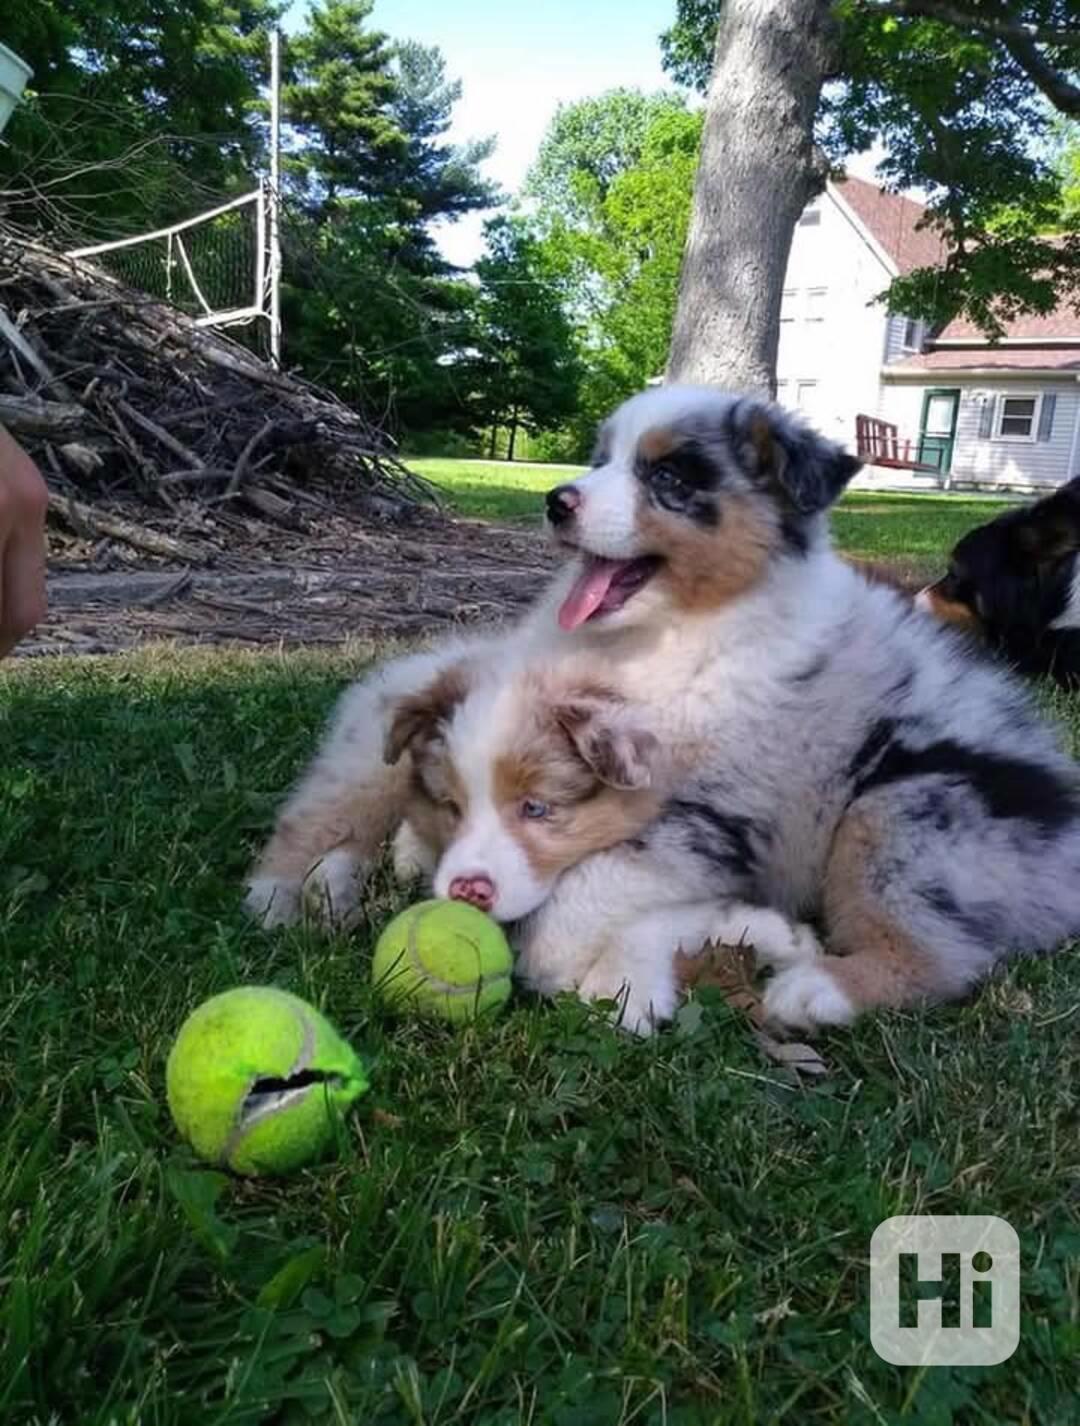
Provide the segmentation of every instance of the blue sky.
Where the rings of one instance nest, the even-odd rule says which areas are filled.
[[[371,23],[396,38],[412,38],[441,47],[451,75],[462,80],[465,92],[457,108],[454,138],[497,135],[499,145],[486,171],[511,192],[521,184],[557,104],[625,84],[651,90],[665,85],[657,37],[674,19],[675,0],[377,0]],[[481,218],[463,220],[441,234],[441,245],[450,260],[468,264],[479,254]],[[294,4],[285,26],[295,28],[307,8],[306,2]]]

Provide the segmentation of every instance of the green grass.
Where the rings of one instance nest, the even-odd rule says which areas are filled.
[[[831,517],[837,546],[848,554],[896,565],[899,569],[923,576],[943,572],[948,553],[963,533],[1009,507],[1008,503],[956,495],[870,493],[857,491],[846,494]]]
[[[563,479],[572,479],[573,471],[565,467],[435,458],[418,458],[408,460],[409,468],[433,482],[439,489],[449,507],[457,514],[471,518],[518,522],[538,521],[543,515],[542,495]]]
[[[0,670],[0,1250],[0,1420],[82,1426],[322,1422],[404,1426],[717,1426],[721,1423],[1026,1423],[1061,1426],[1076,1420],[1076,1363],[1080,1345],[1080,1134],[1078,1124],[1080,969],[1071,955],[1015,966],[970,1003],[914,1015],[888,1014],[822,1041],[829,1077],[806,1086],[761,1058],[739,1018],[706,992],[652,1043],[631,1042],[574,1001],[516,1001],[505,1015],[460,1032],[387,1016],[368,983],[372,933],[401,901],[384,872],[374,879],[366,924],[353,938],[255,931],[240,912],[239,882],[280,795],[306,760],[333,697],[369,651],[271,656],[154,650],[119,659],[28,663]],[[340,1157],[282,1183],[235,1181],[199,1166],[177,1141],[164,1106],[163,1069],[171,1038],[189,1009],[211,993],[243,982],[281,984],[319,1003],[369,1060],[374,1087],[349,1120]],[[1024,1253],[1022,1344],[997,1368],[891,1368],[868,1346],[867,1252],[875,1224],[898,1212],[996,1212],[1016,1226]],[[1053,706],[1080,741],[1080,705],[1060,696]]]
[[[1006,507],[1006,503],[957,495],[872,493],[857,491],[844,496],[832,519],[838,545],[844,551],[863,558],[895,563],[900,570],[922,577],[941,567],[942,557],[968,528],[987,520]],[[451,510],[465,517],[515,522],[539,522],[543,513],[542,494],[560,481],[573,478],[574,470],[567,467],[429,458],[410,461],[410,467],[437,484]]]

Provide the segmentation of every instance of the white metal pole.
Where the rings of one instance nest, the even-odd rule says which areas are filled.
[[[266,311],[267,301],[267,233],[266,229],[267,209],[267,181],[260,177],[256,209],[256,267],[253,302],[256,311],[263,315]]]
[[[280,31],[276,28],[271,31],[270,42],[271,75],[270,84],[270,150],[269,234],[270,284],[270,347],[272,364],[279,369],[281,362],[282,340],[280,304],[281,254],[280,243]]]

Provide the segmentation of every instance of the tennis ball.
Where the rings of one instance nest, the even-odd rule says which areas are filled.
[[[512,957],[509,945],[499,925],[479,910],[461,901],[429,900],[417,904],[396,916],[384,929],[375,947],[372,979],[389,1003],[410,1008],[429,1017],[464,1023],[505,1003],[510,996]]]
[[[167,1101],[177,1128],[202,1158],[244,1174],[284,1174],[316,1158],[332,1138],[335,1118],[369,1087],[363,1066],[353,1050],[312,1006],[286,991],[264,987],[244,987],[222,993],[201,1004],[182,1025],[166,1064]]]

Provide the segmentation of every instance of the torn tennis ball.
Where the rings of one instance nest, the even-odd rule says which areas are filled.
[[[369,1087],[361,1060],[321,1014],[299,997],[272,987],[246,987],[223,992],[200,1005],[183,1024],[168,1059],[166,1070],[167,1102],[178,1130],[203,1159],[245,1175],[286,1174],[319,1157],[333,1139],[335,1125],[351,1103]]]

